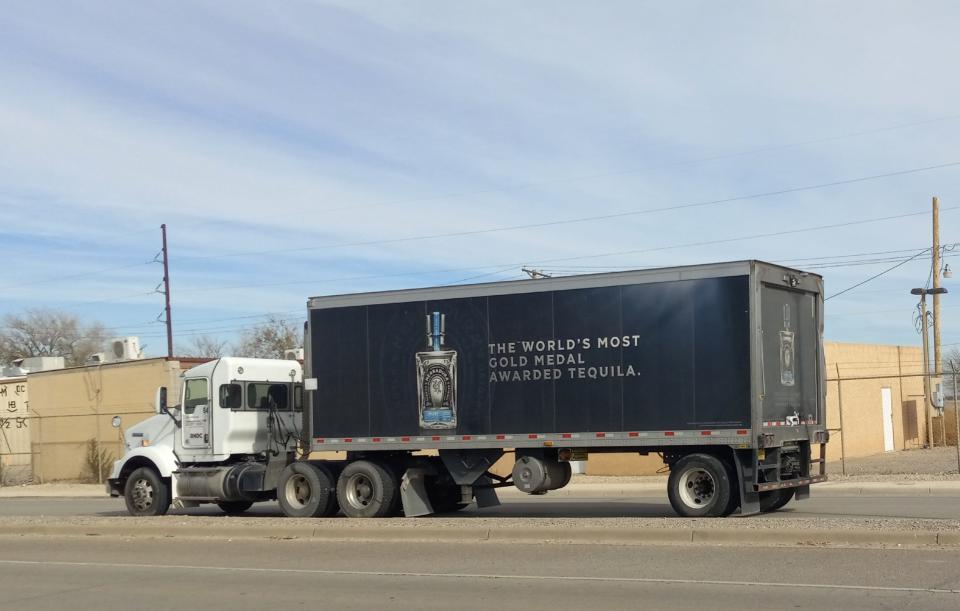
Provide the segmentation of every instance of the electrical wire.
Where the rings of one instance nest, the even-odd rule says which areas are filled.
[[[656,213],[712,206],[846,185],[960,166],[960,161],[951,162],[815,184],[780,189],[724,198],[614,213],[579,217],[575,218],[461,231],[419,235],[394,238],[347,242],[317,246],[238,252],[178,258],[177,262],[248,256],[254,256],[323,250],[350,247],[384,245],[456,237],[464,237],[510,231],[526,230],[596,221],[618,219]]]
[[[886,269],[881,272],[870,277],[862,281],[825,298],[824,301],[827,301],[851,291],[880,277],[906,264],[932,249],[928,248],[920,251],[914,255]]]

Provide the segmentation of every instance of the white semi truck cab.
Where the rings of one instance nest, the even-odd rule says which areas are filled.
[[[124,496],[130,513],[136,515],[161,515],[171,506],[186,507],[214,502],[228,513],[239,513],[249,508],[254,502],[273,499],[276,495],[276,476],[294,457],[300,433],[302,408],[302,367],[298,361],[242,358],[221,358],[190,369],[182,377],[181,394],[175,406],[167,407],[166,388],[157,389],[156,414],[125,432],[125,455],[114,464],[106,489],[113,496]]]

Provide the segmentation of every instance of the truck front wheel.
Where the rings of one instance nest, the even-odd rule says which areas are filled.
[[[375,462],[359,460],[347,465],[340,475],[337,485],[337,497],[343,512],[347,517],[364,518],[388,517],[395,512],[399,499],[399,485],[396,477],[391,470]]]
[[[730,475],[726,467],[720,459],[708,454],[691,454],[680,459],[672,465],[668,482],[668,498],[675,511],[682,517],[718,517],[728,515],[731,511],[731,496],[733,492]]]
[[[322,465],[303,462],[295,462],[288,465],[281,474],[277,492],[277,499],[284,514],[289,517],[330,517],[338,511],[333,477],[328,469]]]
[[[127,508],[130,514],[136,516],[158,516],[163,515],[168,511],[171,501],[170,488],[165,481],[154,469],[147,467],[140,467],[132,472],[127,479],[124,489],[124,495]]]

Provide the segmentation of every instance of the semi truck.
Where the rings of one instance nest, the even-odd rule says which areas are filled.
[[[601,453],[658,454],[668,468],[667,494],[674,511],[684,518],[758,514],[810,496],[810,485],[825,480],[826,423],[823,347],[823,281],[819,275],[759,261],[747,261],[514,281],[314,297],[307,301],[303,361],[222,357],[184,372],[178,405],[169,407],[165,388],[157,389],[156,415],[125,432],[126,454],[115,463],[106,487],[113,496],[123,496],[131,515],[163,515],[169,508],[214,503],[228,513],[241,513],[257,502],[276,500],[287,517],[410,517],[497,505],[497,488],[512,486],[534,496],[564,487],[571,479],[571,462]]]

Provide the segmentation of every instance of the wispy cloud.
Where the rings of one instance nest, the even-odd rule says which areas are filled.
[[[134,333],[159,310],[157,266],[146,264],[159,249],[158,224],[170,226],[176,318],[216,321],[271,311],[297,311],[310,295],[442,283],[488,274],[482,280],[519,276],[507,264],[657,248],[923,210],[936,193],[948,204],[960,205],[960,171],[951,169],[702,208],[514,231],[397,242],[398,238],[518,225],[717,199],[960,160],[960,119],[955,119],[960,80],[947,78],[960,47],[954,35],[960,20],[951,3],[805,3],[802,7],[758,2],[723,8],[710,3],[525,3],[520,5],[301,1],[289,3],[29,3],[8,9],[0,26],[0,253],[8,267],[0,313],[53,303]],[[590,266],[646,266],[756,257],[775,260],[923,247],[930,237],[928,219],[920,217],[848,228],[552,264],[570,272]],[[920,259],[868,285],[885,293],[854,291],[832,303],[828,334],[839,340],[914,342],[907,289],[926,280],[927,264]],[[824,269],[830,291],[854,284],[882,266]],[[955,212],[943,214],[944,242],[954,241]],[[871,130],[940,117],[943,121],[886,131]],[[908,314],[852,315],[890,305]],[[268,255],[221,257],[225,253],[271,251]],[[232,321],[209,326],[229,335]]]

